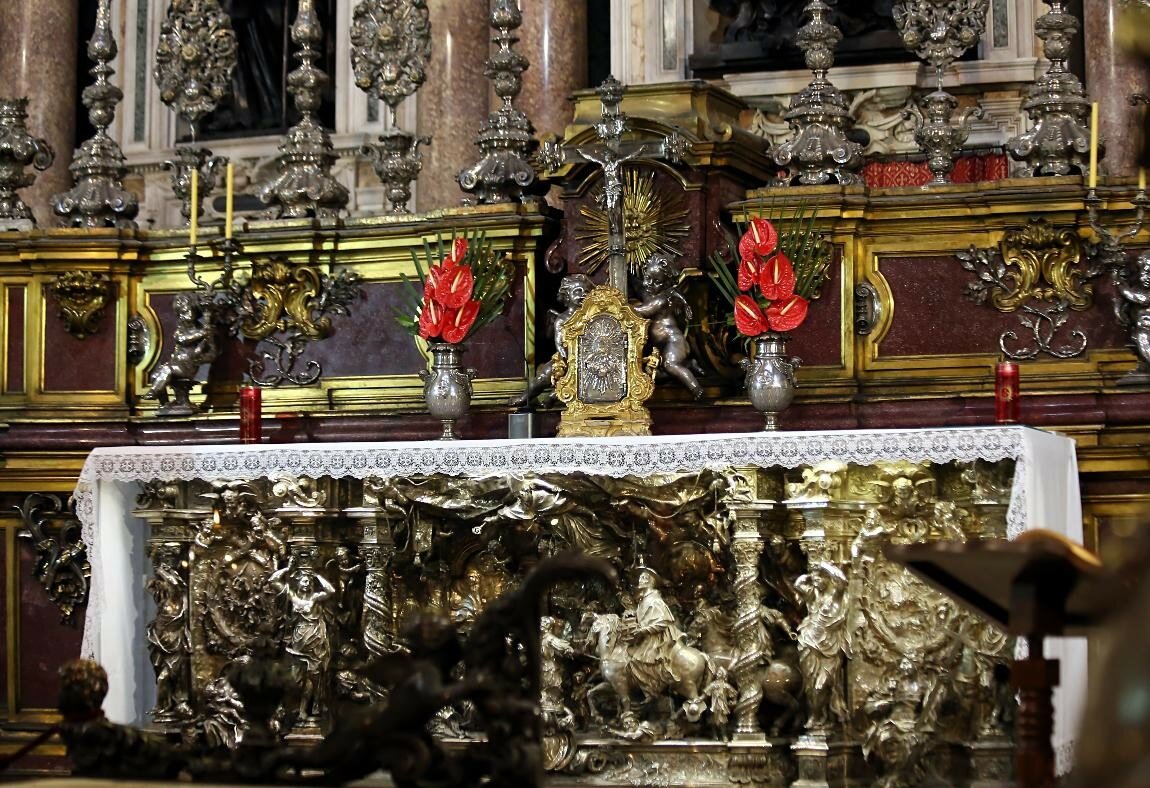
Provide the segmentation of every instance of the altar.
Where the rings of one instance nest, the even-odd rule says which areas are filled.
[[[108,668],[110,689],[104,710],[112,720],[171,727],[213,720],[226,730],[220,672],[264,636],[283,643],[300,662],[301,690],[283,724],[299,731],[322,729],[334,701],[370,700],[375,690],[356,673],[369,657],[402,647],[405,622],[419,609],[440,610],[462,626],[542,556],[574,548],[610,561],[623,579],[619,590],[553,595],[544,633],[543,715],[547,766],[559,781],[569,775],[589,784],[725,784],[735,779],[780,786],[813,772],[842,785],[924,770],[923,754],[985,786],[1010,756],[996,667],[1012,656],[1006,636],[944,601],[882,557],[887,543],[1011,536],[1041,526],[1081,542],[1081,511],[1073,440],[1022,426],[993,427],[437,442],[119,447],[95,449],[86,461],[75,494],[93,571],[82,650]],[[605,676],[605,649],[626,646],[633,661],[664,659],[655,630],[704,657],[694,685],[667,681],[620,687]],[[1085,692],[1085,645],[1065,639],[1048,647],[1063,662],[1062,686],[1056,694],[1056,749],[1067,764]],[[305,594],[323,611],[303,630],[301,609],[283,602]],[[440,735],[467,739],[466,715],[445,714]],[[905,747],[906,730],[934,743]],[[661,612],[653,630],[643,617],[653,605]]]

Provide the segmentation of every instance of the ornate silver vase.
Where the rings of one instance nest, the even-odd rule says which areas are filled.
[[[471,381],[476,375],[475,369],[466,369],[461,366],[463,346],[458,344],[435,342],[428,344],[432,360],[431,370],[421,370],[419,374],[424,383],[424,397],[430,414],[441,421],[444,427],[440,440],[454,440],[460,438],[455,429],[455,422],[468,413],[472,395]]]
[[[778,415],[792,403],[796,384],[795,372],[802,362],[800,358],[786,355],[786,336],[778,333],[766,333],[756,339],[752,358],[743,359],[741,364],[746,373],[746,389],[753,407],[764,415],[764,431],[774,431],[778,429]]]

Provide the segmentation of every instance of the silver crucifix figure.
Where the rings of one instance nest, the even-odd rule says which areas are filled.
[[[567,146],[558,142],[544,143],[540,152],[540,162],[549,171],[554,171],[565,164],[590,162],[603,168],[604,176],[603,202],[608,222],[608,283],[627,296],[628,276],[624,227],[622,166],[628,161],[662,159],[678,163],[689,149],[689,142],[675,130],[659,142],[622,141],[628,118],[618,109],[624,93],[624,85],[610,75],[597,90],[603,106],[602,117],[595,127],[600,143],[581,146]]]

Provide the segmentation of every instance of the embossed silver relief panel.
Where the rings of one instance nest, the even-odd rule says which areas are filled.
[[[543,556],[574,549],[608,560],[623,576],[618,594],[557,591],[541,631],[544,758],[555,780],[604,785],[726,785],[736,781],[785,786],[798,776],[853,772],[862,783],[907,784],[928,776],[933,763],[962,765],[966,746],[1004,735],[1007,709],[993,670],[1007,656],[1005,637],[940,600],[882,557],[886,543],[1004,534],[1013,463],[851,465],[834,461],[786,473],[777,470],[747,469],[615,478],[580,474],[506,474],[470,480],[446,476],[370,478],[363,482],[306,477],[146,484],[136,513],[149,524],[156,612],[148,632],[159,692],[154,720],[176,728],[201,717],[203,735],[225,745],[243,739],[233,693],[221,676],[227,664],[250,653],[261,636],[275,643],[295,671],[295,691],[275,718],[282,730],[324,727],[336,702],[374,700],[384,693],[360,672],[367,658],[403,647],[403,630],[420,610],[440,610],[463,628]],[[466,708],[441,713],[437,733],[465,740],[474,734]],[[753,491],[770,489],[783,502],[759,500]]]

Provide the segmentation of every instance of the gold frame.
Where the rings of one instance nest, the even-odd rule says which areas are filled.
[[[655,349],[646,359],[642,355],[646,344],[649,321],[638,315],[621,292],[613,287],[602,285],[592,290],[582,305],[565,325],[563,333],[566,359],[556,354],[555,394],[566,406],[557,432],[560,437],[641,436],[650,435],[651,416],[644,404],[654,391],[654,371],[658,364],[658,353]],[[617,322],[626,340],[624,391],[620,400],[608,403],[586,402],[580,398],[580,376],[587,370],[587,360],[582,353],[582,340],[595,319],[608,315]]]

